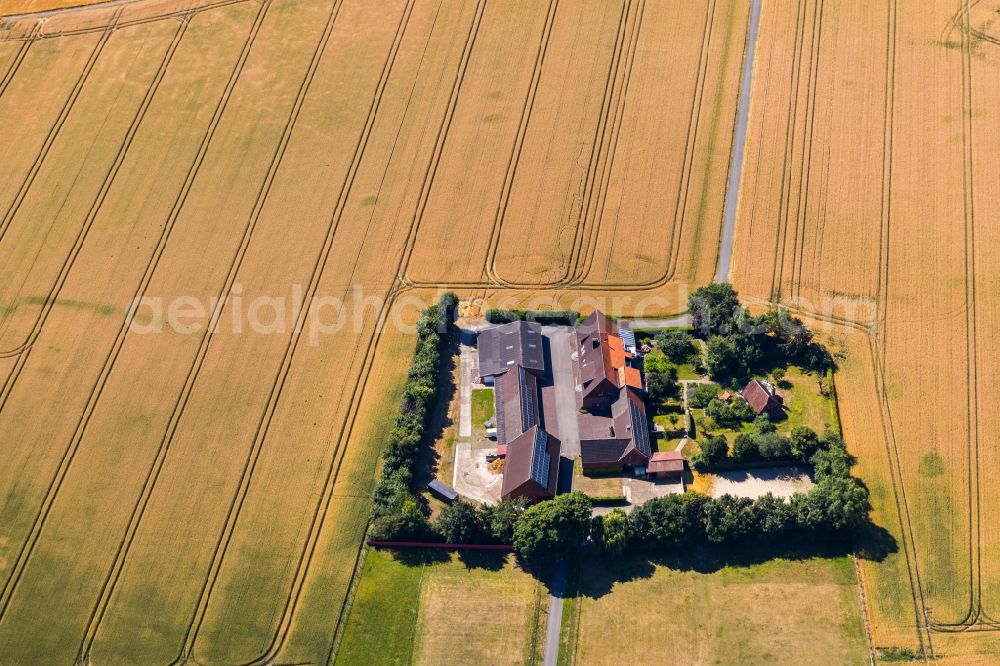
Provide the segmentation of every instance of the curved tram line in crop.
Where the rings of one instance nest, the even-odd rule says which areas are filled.
[[[74,433],[61,459],[55,475],[48,485],[44,499],[34,519],[28,536],[17,555],[14,566],[0,593],[0,622],[4,618],[13,595],[24,571],[82,439],[83,434],[100,399],[104,388],[118,358],[128,332],[130,323],[135,314],[134,308],[124,320],[113,345],[106,357],[97,381],[92,389],[83,413],[77,421]],[[156,247],[146,267],[132,302],[137,304],[146,291],[209,147],[217,127],[230,99],[270,5],[270,0],[264,0],[261,4],[238,59],[203,137],[196,156],[187,173],[185,180],[162,230]]]

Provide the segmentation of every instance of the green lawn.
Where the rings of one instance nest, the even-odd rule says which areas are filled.
[[[503,553],[474,553],[462,556],[441,551],[409,550],[398,557],[389,551],[370,549],[335,660],[338,665],[388,665],[421,664],[440,666],[467,664],[520,664],[533,662],[544,633],[542,606],[547,598],[541,583],[518,567],[513,556]]]
[[[792,385],[791,390],[779,388],[779,392],[785,397],[787,420],[779,424],[779,430],[791,431],[795,427],[803,425],[810,427],[819,432],[828,427],[834,428],[838,426],[837,420],[836,402],[833,396],[823,396],[820,390],[820,377],[806,374],[796,367],[789,367],[781,383],[788,382]]]
[[[424,567],[420,565],[408,565],[394,559],[389,552],[370,549],[367,554],[363,571],[336,657],[336,664],[368,664],[372,663],[405,665],[411,663],[414,635],[413,628],[417,618],[419,596]]]
[[[474,389],[472,392],[472,425],[475,433],[479,433],[483,431],[483,423],[493,417],[495,413],[494,394],[492,389]]]
[[[678,380],[693,380],[706,378],[704,374],[696,373],[694,364],[691,363],[677,364]]]

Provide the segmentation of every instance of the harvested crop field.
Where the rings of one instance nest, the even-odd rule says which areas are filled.
[[[569,663],[601,665],[652,663],[724,664],[860,664],[868,662],[863,626],[859,618],[857,588],[850,558],[776,560],[711,568],[707,559],[690,558],[686,566],[666,566],[623,557],[611,562],[585,558],[581,567],[579,595],[574,604],[576,646],[568,646]]]
[[[459,286],[464,296],[660,295],[660,311],[678,311],[688,284],[712,277],[749,2],[733,0],[698,3],[445,0],[141,0],[0,20],[0,128],[0,137],[0,437],[6,462],[0,469],[0,660],[17,663],[322,662],[327,658],[357,561],[376,464],[415,340],[400,324],[437,297],[438,286]]]
[[[898,552],[862,567],[875,647],[900,647],[957,664],[995,661],[1000,627],[1000,550],[989,520],[1000,504],[995,474],[1000,423],[993,414],[1000,370],[989,345],[1000,325],[997,281],[996,168],[1000,147],[996,128],[1000,72],[999,2],[989,1],[907,3],[890,1],[764,4],[732,277],[743,293],[767,301],[782,301],[832,325],[847,351],[837,380],[845,438],[859,458],[859,473],[873,491],[877,522],[893,534]]]

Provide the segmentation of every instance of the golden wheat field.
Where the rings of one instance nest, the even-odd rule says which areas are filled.
[[[0,447],[0,661],[7,663],[324,663],[328,658],[360,551],[376,465],[415,340],[402,327],[446,285],[467,296],[564,299],[577,296],[660,294],[656,307],[666,313],[683,309],[683,284],[708,282],[714,269],[749,1],[722,0],[694,3],[645,0],[139,0],[0,18]],[[0,4],[5,14],[59,7],[31,2]],[[352,304],[347,320],[336,319],[335,303]]]
[[[859,459],[858,472],[873,492],[876,522],[891,532],[899,549],[884,560],[863,563],[862,575],[875,647],[903,647],[947,663],[996,663],[1000,656],[1000,550],[992,521],[1000,504],[996,443],[1000,426],[994,414],[1000,368],[990,345],[998,329],[997,178],[1000,138],[996,131],[1000,73],[1000,3],[991,1],[921,2],[820,2],[764,4],[739,213],[733,277],[738,289],[763,301],[786,301],[829,323],[846,350],[837,387],[846,440]]]
[[[327,663],[347,611],[377,467],[415,342],[406,325],[446,287],[476,304],[557,305],[649,316],[681,312],[689,289],[709,282],[715,273],[751,0],[134,0],[68,8],[64,0],[0,0],[0,642],[0,663]],[[764,0],[756,48],[731,277],[747,301],[785,304],[807,317],[838,354],[837,388],[843,432],[872,496],[874,523],[885,531],[886,551],[859,559],[863,621],[871,649],[901,648],[926,661],[960,664],[1000,663],[1000,540],[991,524],[999,507],[1000,365],[990,344],[1000,328],[1000,179],[1000,0]],[[435,617],[432,633],[450,646],[447,628]]]

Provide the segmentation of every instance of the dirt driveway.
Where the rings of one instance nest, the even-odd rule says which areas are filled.
[[[460,496],[486,504],[496,504],[500,498],[503,475],[494,473],[489,467],[485,457],[490,449],[482,448],[475,448],[469,442],[460,442],[456,444],[453,487]]]

